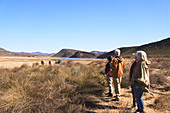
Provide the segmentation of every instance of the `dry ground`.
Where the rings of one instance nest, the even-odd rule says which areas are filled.
[[[54,60],[58,60],[59,59],[55,59],[50,57],[15,57],[5,56],[1,56],[0,59],[0,68],[10,68],[19,67],[23,65],[24,64],[29,65],[27,66],[31,66],[35,63],[39,63],[40,66],[40,63],[42,60],[45,61],[45,65],[49,65],[48,62],[48,61],[52,59]],[[88,64],[93,61],[73,61],[76,63]],[[53,64],[54,66],[54,61]]]
[[[104,92],[102,97],[93,96],[89,97],[89,103],[87,105],[89,105],[89,112],[103,113],[108,112],[108,113],[130,113],[135,111],[130,110],[130,108],[132,104],[132,96],[130,91],[131,89],[130,88],[122,88],[121,92],[121,101],[117,102],[116,101],[113,101],[113,98],[111,98],[106,96],[108,89],[106,88],[105,92]],[[169,88],[169,82],[167,84],[163,84],[164,80],[163,78],[161,82],[161,77],[158,77],[155,81],[152,80],[152,82],[155,82],[155,87],[158,86],[160,87],[160,89],[158,87],[154,89],[151,89],[151,92],[150,93],[145,93],[143,97],[145,105],[146,113],[169,113],[169,110],[155,109],[154,105],[155,99],[157,99],[158,97],[168,95],[169,97],[170,93],[169,90],[168,91],[165,91],[163,85],[166,85]],[[0,68],[14,68],[14,67],[20,67],[21,65],[26,64],[31,67],[34,63],[39,63],[39,65],[41,60],[44,60],[46,65],[48,65],[48,61],[52,59],[50,57],[0,57]],[[155,77],[153,77],[153,79],[159,75],[159,73],[165,75],[168,80],[170,77],[169,77],[169,71],[168,68],[169,68],[169,65],[165,65],[166,63],[169,64],[169,59],[168,60],[167,59],[165,60],[165,64],[164,63],[160,64],[159,62],[160,62],[159,59],[157,60],[158,61],[153,63],[153,65],[150,70],[151,70],[152,75],[155,75]],[[72,61],[76,63],[88,64],[95,61]],[[132,59],[125,59],[127,67],[129,68],[130,65],[132,64]],[[151,59],[152,63],[155,59]],[[164,65],[167,67],[164,69]],[[53,59],[53,60],[57,60],[57,59]],[[102,61],[106,61],[106,60],[102,60]],[[157,84],[157,83],[160,83],[160,84]],[[154,87],[154,84],[153,84],[153,87]]]
[[[130,109],[132,105],[132,100],[131,89],[123,88],[121,90],[121,100],[119,101],[114,101],[114,96],[113,98],[105,96],[108,91],[106,88],[105,92],[104,92],[102,97],[89,97],[91,101],[91,103],[96,103],[90,106],[94,106],[88,111],[92,112],[99,113],[132,113],[136,111]],[[170,95],[170,92],[163,92],[159,90],[151,90],[151,92],[149,93],[144,93],[143,100],[144,100],[145,108],[145,112],[148,113],[169,113],[169,111],[167,110],[159,109],[159,110],[154,108],[153,106],[155,101],[158,97],[166,95]]]
[[[0,68],[10,68],[19,67],[24,64],[28,64],[26,65],[31,66],[34,64],[32,63],[38,63],[36,62],[40,63],[41,60],[47,60],[50,58],[48,57],[14,57],[4,56],[2,57],[1,55],[0,60]]]

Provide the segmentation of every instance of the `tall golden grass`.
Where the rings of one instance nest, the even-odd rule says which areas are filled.
[[[6,69],[0,69],[0,112],[15,112],[29,113],[36,112],[47,113],[60,112],[58,113],[65,112],[71,113],[78,112],[86,112],[86,103],[89,95],[93,95],[100,96],[103,90],[103,86],[105,83],[105,77],[101,74],[101,70],[97,67],[95,67],[90,65],[72,64],[69,62],[68,64],[64,64],[59,66],[38,66],[32,68],[26,65],[22,65],[20,68]]]
[[[106,63],[103,61],[94,61],[87,65],[85,65],[69,61],[63,63],[59,65],[49,66],[37,66],[31,67],[27,65],[23,65],[18,68],[9,69],[1,68],[0,71],[0,112],[11,113],[11,112],[18,113],[55,113],[73,113],[86,112],[92,108],[96,108],[96,104],[91,102],[93,102],[90,97],[97,96],[102,96],[102,94],[105,89],[106,83],[104,71],[105,65]],[[169,85],[166,84],[170,83],[166,77],[169,76],[169,67],[170,59],[151,59],[152,64],[150,65],[151,71],[150,77],[151,79],[151,86],[157,87],[158,84],[162,83],[169,92]],[[126,88],[130,85],[129,82],[129,73],[130,67],[132,63],[132,60],[126,63],[126,67],[124,71],[123,79],[121,85],[122,87]],[[159,107],[161,101],[159,99],[155,101],[155,106],[158,105]],[[119,112],[129,112],[123,109]]]

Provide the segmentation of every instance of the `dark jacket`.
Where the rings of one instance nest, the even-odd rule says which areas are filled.
[[[136,67],[137,61],[138,60],[135,60],[132,65],[130,69],[129,77],[129,81],[131,81],[134,69],[135,65]]]
[[[108,62],[105,67],[105,74],[108,74],[109,70],[110,72],[111,66],[111,62]]]

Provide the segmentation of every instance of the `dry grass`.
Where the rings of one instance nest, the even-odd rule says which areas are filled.
[[[152,88],[156,88],[160,86],[161,86],[165,87],[165,90],[169,90],[169,86],[170,80],[169,81],[170,73],[170,69],[169,71],[170,65],[170,58],[150,58],[152,59],[148,59],[151,61],[151,65],[149,66],[150,68],[150,78],[151,86]],[[130,68],[133,62],[133,60],[125,59],[126,67],[124,71],[123,77],[121,85],[123,88],[127,88],[130,84],[129,83],[129,74]]]
[[[154,88],[159,88],[160,90],[160,86],[162,90],[169,91],[170,75],[170,69],[169,71],[170,65],[170,58],[151,58],[150,61],[151,61],[150,70],[150,77],[151,87]]]
[[[87,112],[91,107],[96,109],[95,100],[91,100],[93,99],[89,97],[101,97],[103,90],[105,90],[104,86],[106,86],[106,82],[104,72],[106,61],[99,61],[87,62],[90,64],[86,65],[78,62],[67,61],[69,62],[64,61],[60,65],[46,66],[39,66],[37,65],[33,67],[28,65],[22,65],[21,67],[17,67],[10,69],[0,68],[0,112],[20,112],[24,113],[39,112],[51,113],[55,112],[57,113],[66,112],[70,113],[81,112]],[[152,63],[150,67],[151,86],[157,87],[159,84],[163,86],[166,91],[169,91],[169,85],[168,87],[169,82],[167,78],[169,75],[169,67],[170,61],[167,57],[167,59],[150,59]],[[133,61],[125,58],[126,64],[126,69],[125,67],[122,83],[122,87],[126,88],[130,85],[129,82],[129,73],[130,67]],[[155,100],[154,106],[158,108],[161,106],[160,102],[163,102],[161,97],[161,99]],[[126,112],[132,112],[125,109],[125,105],[122,110],[118,110],[123,113]],[[125,95],[125,98],[130,98],[130,97]],[[167,100],[165,105],[169,105]]]
[[[105,80],[104,76],[100,74],[100,70],[97,68],[89,66],[77,64],[76,65],[69,62],[60,66],[54,66],[34,67],[32,68],[26,65],[22,65],[20,68],[8,69],[0,69],[0,96],[1,94],[0,101],[0,111],[5,112],[21,112],[25,113],[32,112],[51,112],[49,113],[56,112],[86,112],[86,100],[89,95],[101,96],[103,88],[101,84]]]
[[[153,107],[156,109],[164,111],[166,111],[166,110],[170,112],[170,95],[165,95],[163,96],[158,97],[160,98],[155,99]]]

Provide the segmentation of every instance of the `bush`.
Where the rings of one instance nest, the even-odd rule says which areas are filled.
[[[165,95],[160,97],[156,99],[155,98],[154,105],[155,109],[159,109],[166,110],[170,111],[170,103],[169,105],[170,99],[170,95]]]

